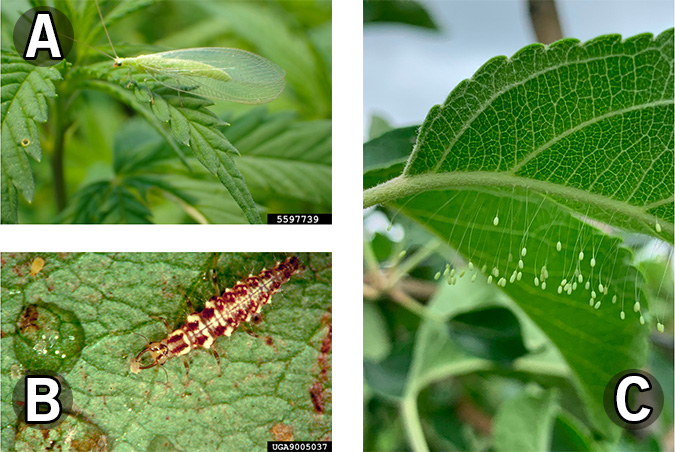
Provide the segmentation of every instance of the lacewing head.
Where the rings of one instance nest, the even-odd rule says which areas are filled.
[[[169,351],[167,345],[162,342],[152,342],[144,349],[132,360],[131,367],[132,372],[138,373],[140,370],[163,365],[168,360]],[[150,353],[143,358],[140,358],[147,353]]]

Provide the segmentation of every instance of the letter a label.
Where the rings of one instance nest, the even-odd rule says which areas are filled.
[[[75,37],[72,25],[67,16],[56,8],[45,6],[40,6],[24,12],[16,22],[13,32],[13,43],[18,53],[25,61],[37,66],[54,66],[66,59],[73,47]]]
[[[37,58],[38,51],[43,50],[48,50],[51,60],[63,60],[63,55],[60,43],[56,35],[55,26],[51,13],[47,11],[36,13],[29,39],[24,55],[24,59],[29,60],[33,60]],[[44,35],[45,39],[41,39]]]

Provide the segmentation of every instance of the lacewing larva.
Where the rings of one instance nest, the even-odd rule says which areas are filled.
[[[180,92],[187,92],[208,98],[246,104],[259,104],[271,101],[278,97],[285,87],[285,73],[281,68],[272,62],[256,54],[240,49],[217,47],[194,48],[168,51],[133,57],[121,58],[117,55],[105,25],[100,7],[97,0],[96,4],[103,27],[112,49],[114,56],[106,55],[114,59],[114,67],[126,67],[133,68],[148,75],[159,83]]]
[[[183,356],[200,347],[209,349],[218,336],[230,336],[241,323],[258,318],[262,306],[270,302],[272,297],[284,283],[301,270],[300,260],[295,256],[290,256],[270,269],[264,269],[256,275],[252,275],[208,300],[202,312],[194,312],[188,315],[184,326],[173,331],[164,339],[150,343],[131,361],[130,368],[133,373],[139,373],[140,370],[163,365],[168,359],[179,356]],[[141,359],[148,352],[151,360],[141,363]]]

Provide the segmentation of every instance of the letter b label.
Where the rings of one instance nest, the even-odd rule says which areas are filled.
[[[25,397],[26,408],[24,421],[28,424],[42,424],[51,423],[59,419],[62,413],[63,408],[59,396],[61,393],[61,386],[59,382],[56,378],[49,376],[26,376]]]

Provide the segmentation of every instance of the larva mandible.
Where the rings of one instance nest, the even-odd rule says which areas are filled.
[[[131,362],[131,371],[137,374],[140,370],[162,365],[170,358],[186,355],[191,351],[200,347],[209,349],[218,336],[230,336],[241,322],[248,321],[258,314],[264,304],[268,303],[281,286],[300,270],[301,264],[297,256],[290,256],[270,269],[264,269],[257,275],[251,276],[227,289],[220,295],[214,296],[206,302],[204,309],[200,312],[194,312],[188,315],[184,326],[171,332],[167,337],[159,341],[149,343]],[[152,363],[141,367],[140,358],[146,353],[150,353]]]

